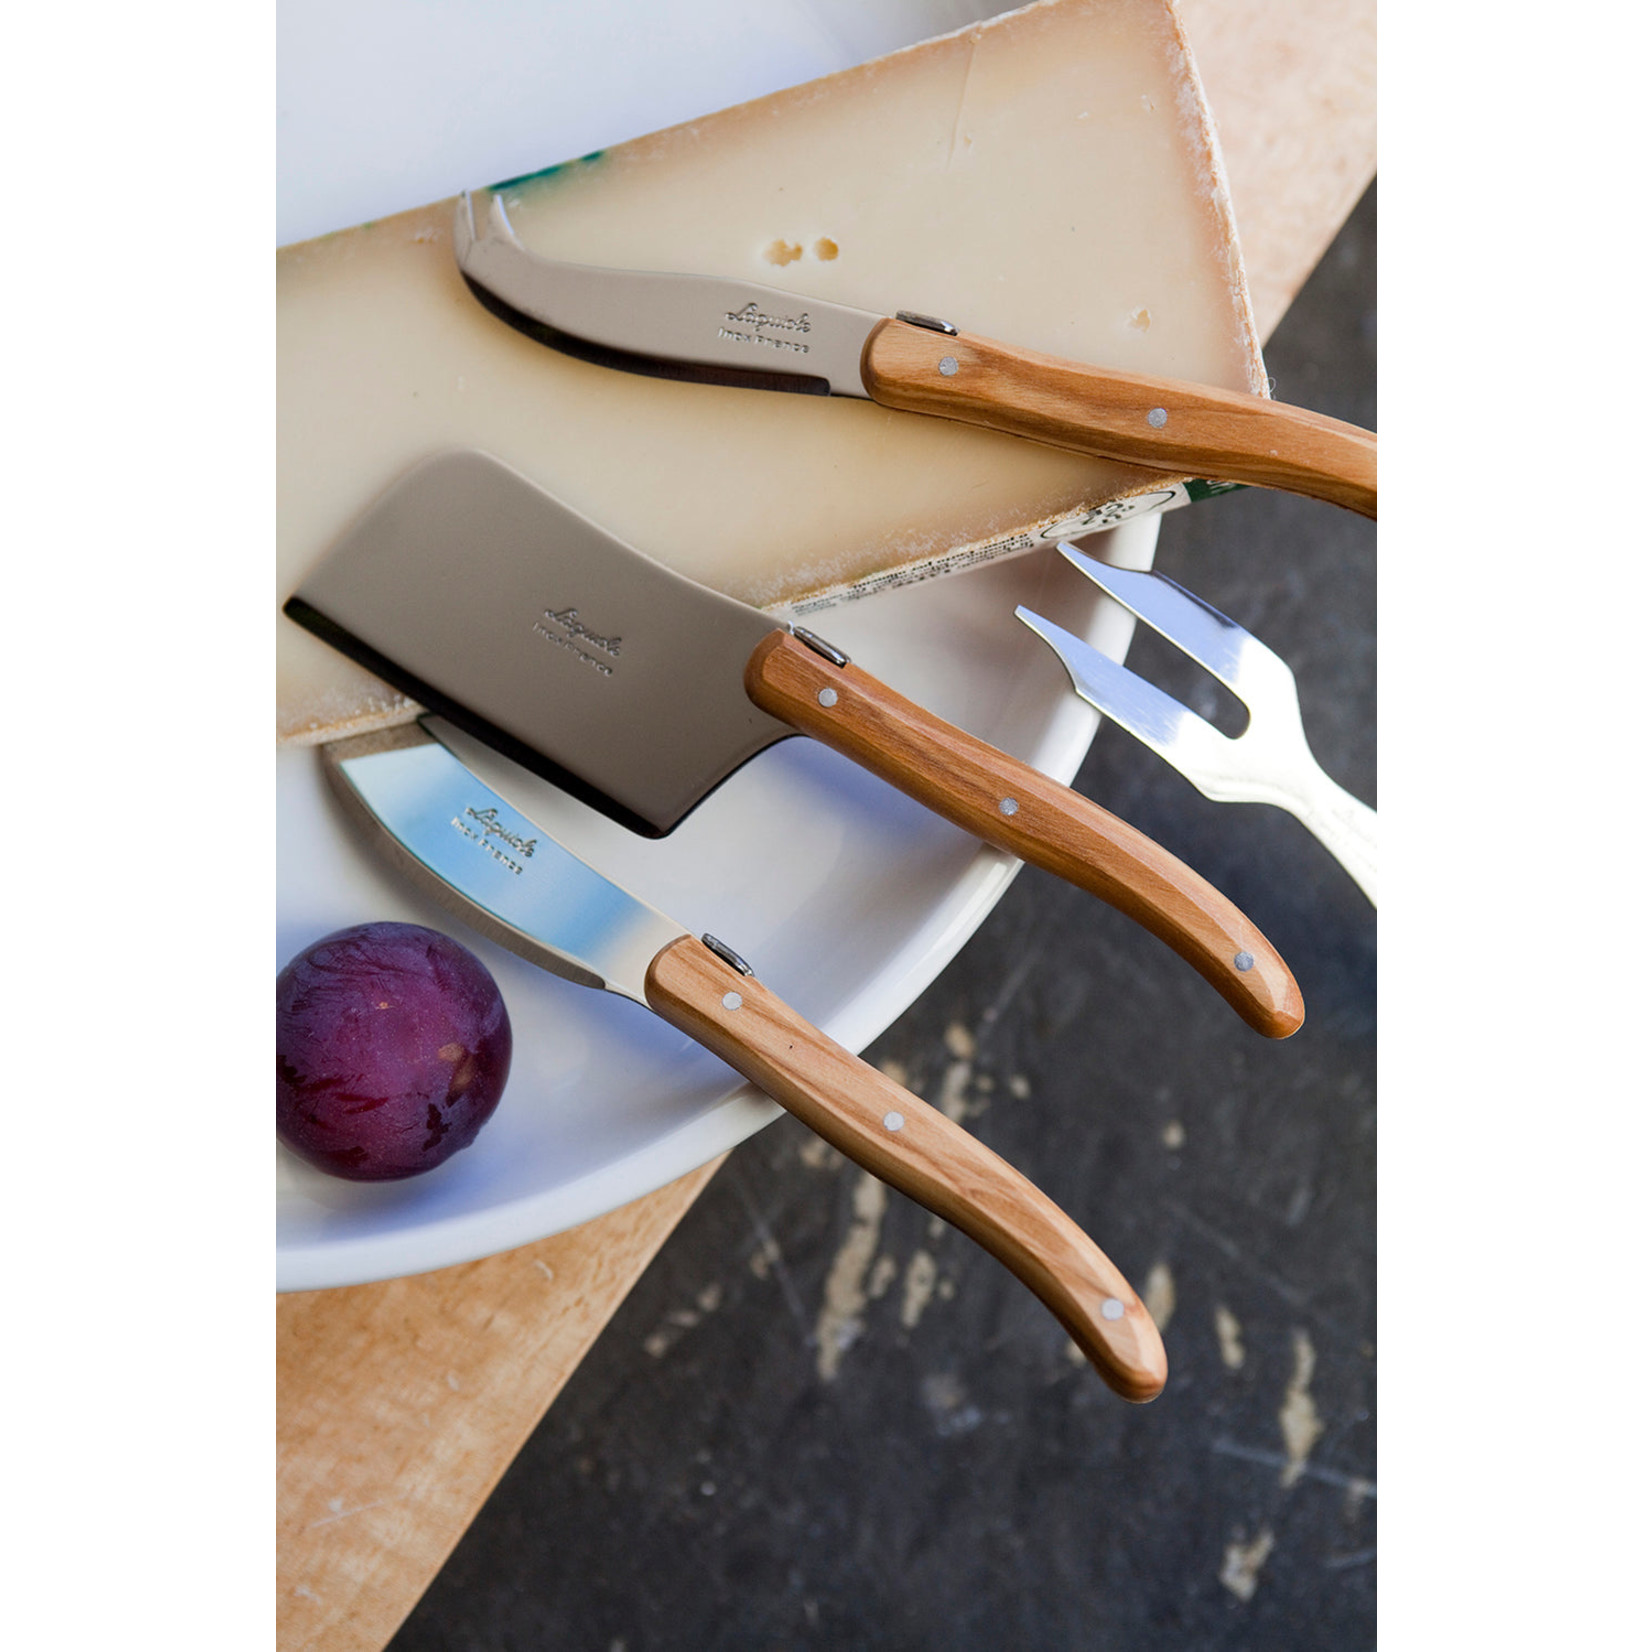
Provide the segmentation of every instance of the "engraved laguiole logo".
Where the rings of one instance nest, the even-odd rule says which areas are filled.
[[[608,662],[619,657],[622,638],[616,636],[603,636],[582,622],[576,608],[570,607],[562,610],[544,609],[532,627],[536,634],[572,653],[585,664],[605,676],[613,676],[614,666]]]
[[[474,842],[500,864],[519,877],[525,868],[500,845],[506,845],[524,860],[532,859],[537,847],[537,837],[529,838],[513,832],[502,822],[497,807],[478,809],[472,806],[464,809],[464,818],[455,815],[449,823],[459,832]]]
[[[742,345],[757,346],[799,354],[809,354],[809,346],[798,338],[777,336],[781,334],[809,334],[812,326],[807,311],[797,316],[774,315],[763,311],[754,299],[739,310],[725,312],[717,335],[720,340]]]

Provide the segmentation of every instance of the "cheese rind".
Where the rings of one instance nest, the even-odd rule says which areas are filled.
[[[520,239],[535,253],[592,264],[725,275],[884,313],[916,309],[1021,347],[1135,371],[1260,392],[1264,378],[1218,156],[1187,48],[1168,0],[1049,0],[813,83],[499,186]],[[451,241],[451,201],[289,248],[278,254],[278,582],[284,599],[355,516],[403,471],[433,451],[459,446],[488,450],[585,514],[678,570],[760,607],[809,607],[964,560],[1014,551],[1119,499],[1165,497],[1167,477],[869,403],[656,380],[582,362],[535,344],[485,311],[458,276]],[[278,736],[315,740],[407,716],[407,701],[284,619],[278,644]]]

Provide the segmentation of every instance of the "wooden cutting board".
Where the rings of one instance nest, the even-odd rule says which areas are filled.
[[[492,1258],[407,1280],[278,1298],[278,1637],[283,1652],[379,1652],[410,1611],[534,1426],[673,1228],[722,1161],[573,1231]],[[1269,335],[1375,173],[1375,0],[1181,0],[1180,8],[1220,131],[1259,330]]]

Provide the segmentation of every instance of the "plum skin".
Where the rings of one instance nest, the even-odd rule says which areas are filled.
[[[452,938],[420,925],[379,921],[336,931],[301,951],[277,977],[277,1136],[291,1151],[324,1172],[358,1182],[399,1180],[429,1171],[471,1143],[497,1107],[509,1073],[512,1043],[510,1020],[496,982],[481,960]]]

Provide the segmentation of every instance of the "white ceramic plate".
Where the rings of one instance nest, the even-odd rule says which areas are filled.
[[[389,918],[424,923],[465,940],[496,975],[512,1019],[515,1057],[503,1102],[474,1145],[428,1175],[389,1185],[334,1180],[277,1148],[278,1290],[339,1286],[435,1269],[527,1243],[589,1219],[675,1179],[763,1127],[779,1110],[719,1061],[633,1003],[566,983],[470,933],[387,871],[327,795],[315,749],[291,749],[278,755],[278,966],[316,938],[348,924]],[[462,749],[481,775],[571,849],[697,934],[710,929],[739,951],[765,983],[845,1046],[860,1051],[908,1006],[960,949],[1007,887],[1019,863],[966,835],[825,748],[796,737],[759,754],[662,841],[639,838],[471,742]],[[955,723],[1066,782],[1077,772],[1098,717],[1072,694],[1056,658],[1013,617],[1023,602],[1122,660],[1133,622],[1048,549],[824,612],[810,623],[866,669]],[[1158,519],[1130,521],[1093,543],[1112,561],[1139,568],[1151,564]]]
[[[443,197],[485,178],[509,176],[824,74],[1004,9],[993,0],[786,0],[701,0],[667,9],[646,0],[429,1],[411,10],[397,0],[281,0],[278,9],[278,241],[297,240]],[[1007,886],[1015,866],[824,750],[794,739],[761,755],[661,843],[635,838],[530,778],[478,752],[484,775],[577,851],[696,932],[711,928],[748,957],[766,982],[848,1047],[861,1049],[917,996],[966,940]],[[516,1050],[506,1098],[475,1145],[426,1178],[368,1187],[326,1178],[278,1149],[278,1288],[340,1286],[441,1267],[528,1242],[606,1211],[701,1164],[775,1116],[724,1067],[634,1005],[573,987],[465,934],[496,975],[511,1012]],[[1068,692],[1060,666],[1012,617],[1023,600],[1122,656],[1130,625],[1077,575],[1045,552],[823,614],[811,623],[871,670],[952,720],[1065,780],[1077,770],[1097,718]],[[312,750],[279,755],[278,964],[324,933],[358,921],[400,917],[458,933],[455,923],[393,881],[335,813]],[[1145,566],[1157,537],[1151,519],[1115,531],[1118,559]]]

